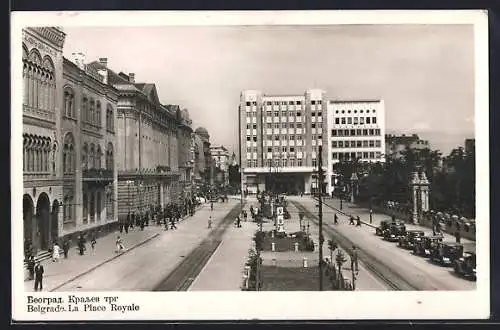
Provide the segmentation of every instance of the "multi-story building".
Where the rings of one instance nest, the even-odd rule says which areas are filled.
[[[116,223],[117,205],[117,174],[115,158],[117,149],[115,129],[116,125],[116,110],[118,98],[118,93],[95,68],[84,63],[84,54],[73,54],[72,61],[64,57],[63,68],[63,107],[61,124],[63,188],[63,212],[62,234],[68,235],[109,225]]]
[[[196,179],[199,184],[213,184],[212,169],[212,160],[210,152],[210,136],[207,130],[203,127],[198,127],[195,131],[195,162],[196,166],[195,175]]]
[[[430,148],[429,141],[425,140],[421,140],[417,134],[408,135],[402,134],[403,135],[386,134],[385,137],[386,148],[385,149],[385,154],[389,157],[393,159],[398,159],[402,157],[405,150],[410,149],[416,151]]]
[[[335,168],[335,164],[340,162],[356,160],[362,162],[385,162],[385,142],[384,138],[385,134],[385,109],[383,100],[328,100],[327,111],[327,121],[328,141],[327,145],[328,155],[328,167],[327,171],[328,193],[331,194],[334,189],[337,175]]]
[[[210,147],[211,155],[215,165],[216,175],[215,179],[217,183],[223,186],[227,186],[229,183],[228,168],[229,170],[229,152],[227,148],[222,145],[220,146],[214,146]]]
[[[324,145],[327,140],[327,136],[323,130],[323,117],[326,112],[325,92],[317,89],[311,89],[300,95],[267,95],[259,91],[246,90],[241,93],[239,108],[239,126],[240,130],[239,145],[240,162],[242,177],[242,190],[248,193],[255,193],[266,190],[275,192],[302,193],[312,193],[318,188],[315,172],[317,168],[318,156],[318,147]],[[328,152],[323,148],[323,161]],[[325,171],[327,166],[322,166]]]
[[[118,152],[115,157],[118,168],[118,215],[119,219],[125,219],[129,212],[144,212],[151,207],[162,206],[170,202],[177,202],[180,197],[179,176],[179,166],[178,137],[179,125],[178,118],[183,117],[160,103],[156,87],[154,83],[136,83],[134,73],[117,73],[108,68],[106,57],[90,64],[104,74],[108,82],[118,90],[117,119],[116,127]]]
[[[183,189],[184,196],[186,197],[190,196],[193,188],[192,186],[192,182],[194,163],[194,158],[192,150],[192,138],[193,134],[192,123],[189,113],[187,109],[180,110],[179,105],[171,106],[170,104],[169,109],[175,108],[175,113],[177,113],[178,131],[177,130],[178,153],[179,153],[178,158],[180,178],[180,184]]]
[[[465,154],[468,156],[475,156],[475,138],[467,138],[469,139],[465,139]]]
[[[60,211],[60,205],[63,199],[63,137],[60,133],[61,121],[63,109],[63,57],[62,52],[66,34],[59,28],[53,27],[33,27],[22,30],[23,94],[23,107],[22,112],[23,124],[23,205],[24,240],[26,245],[32,244],[34,251],[47,250],[55,239],[63,234],[63,215]]]

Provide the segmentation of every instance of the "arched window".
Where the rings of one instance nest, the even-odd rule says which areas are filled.
[[[97,101],[96,106],[96,115],[95,124],[99,127],[101,127],[101,105],[100,101]]]
[[[82,169],[84,170],[88,169],[88,147],[87,143],[84,143],[84,145],[82,149],[81,162],[82,160]]]
[[[83,95],[82,100],[81,111],[82,121],[85,122],[89,122],[88,111],[88,100],[85,95],[84,97]]]
[[[106,116],[106,126],[108,131],[113,132],[114,132],[114,116],[113,109],[110,104],[107,105]]]
[[[95,101],[92,99],[91,98],[89,105],[89,116],[88,121],[93,124],[96,124],[95,113]]]
[[[89,168],[92,169],[96,168],[95,165],[95,148],[94,144],[92,144],[90,145],[89,158]]]
[[[101,167],[102,158],[103,154],[100,145],[97,145],[96,155],[95,166],[98,169],[102,168]]]
[[[74,94],[73,90],[69,87],[66,87],[64,91],[64,115],[69,118],[73,118],[75,117],[74,108]]]
[[[55,94],[56,86],[54,77],[55,69],[52,59],[48,56],[43,57],[42,72],[42,88],[41,90],[42,94],[41,98],[42,107],[51,111],[55,111],[55,100],[56,92]]]
[[[106,169],[111,170],[113,170],[114,166],[113,161],[113,147],[112,143],[108,143],[107,149],[106,152]]]
[[[67,133],[64,139],[63,152],[63,170],[64,174],[69,174],[74,173],[75,168],[74,143],[74,139],[72,133]]]

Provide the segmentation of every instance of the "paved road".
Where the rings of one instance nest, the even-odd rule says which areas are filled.
[[[213,212],[207,207],[197,212],[194,216],[179,224],[177,230],[164,231],[159,237],[121,256],[68,284],[61,287],[56,291],[149,291],[156,287],[182,260],[186,256],[207,237],[210,231],[207,227],[207,219],[211,215],[214,220],[213,224],[214,228],[239,201],[231,200],[226,204],[217,203]]]
[[[433,264],[427,259],[412,255],[410,251],[398,248],[396,243],[391,243],[383,240],[374,234],[374,229],[368,226],[357,227],[346,224],[347,217],[339,214],[340,224],[336,226],[333,225],[333,211],[326,209],[324,223],[349,239],[355,244],[372,255],[383,263],[389,268],[401,275],[415,287],[421,290],[473,290],[476,286],[475,282],[460,278],[455,276],[451,267],[443,267]],[[289,199],[299,202],[308,209],[317,213],[316,202],[311,198],[306,198],[290,197]],[[335,207],[339,206],[334,204]]]

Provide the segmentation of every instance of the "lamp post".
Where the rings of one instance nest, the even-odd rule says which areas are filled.
[[[353,172],[351,178],[350,177],[351,185],[351,203],[354,203],[355,201],[355,191],[358,179],[356,172]]]

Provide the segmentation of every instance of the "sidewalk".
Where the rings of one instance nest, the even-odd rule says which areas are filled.
[[[79,249],[75,246],[70,249],[68,253],[68,259],[64,259],[64,255],[61,252],[61,259],[57,262],[53,262],[51,258],[40,261],[44,268],[43,291],[52,291],[57,289],[66,283],[93,270],[122,255],[146,243],[159,236],[164,230],[164,226],[160,226],[150,223],[143,231],[138,227],[129,230],[127,235],[124,230],[122,234],[117,230],[96,240],[95,254],[92,254],[92,250],[89,242],[86,243],[86,250],[83,256],[79,255]],[[25,291],[34,291],[34,280],[27,280],[28,272],[25,267]],[[116,243],[116,239],[118,235],[122,238],[125,250],[119,254],[115,253]],[[181,218],[181,222],[192,217]]]
[[[324,218],[329,223],[333,223],[333,214],[337,213],[339,217],[339,223],[348,224],[349,220],[347,215],[360,216],[363,225],[371,227],[374,229],[379,226],[381,221],[391,219],[391,217],[385,214],[376,212],[372,212],[372,223],[370,223],[370,219],[369,210],[348,202],[343,201],[341,211],[335,211],[328,207],[324,208]],[[421,225],[405,223],[407,230],[423,230],[427,236],[432,235],[432,229]],[[461,243],[463,244],[466,251],[475,250],[476,242],[465,238],[461,238]],[[340,206],[340,199],[324,198],[324,203],[338,210]],[[455,237],[447,233],[443,232],[444,241],[455,241]]]
[[[256,230],[255,222],[241,222],[242,228],[237,228],[234,226],[229,227],[223,238],[222,243],[189,288],[189,291],[240,291],[243,281],[243,274],[244,268],[248,255],[248,250],[251,248],[254,234]]]

